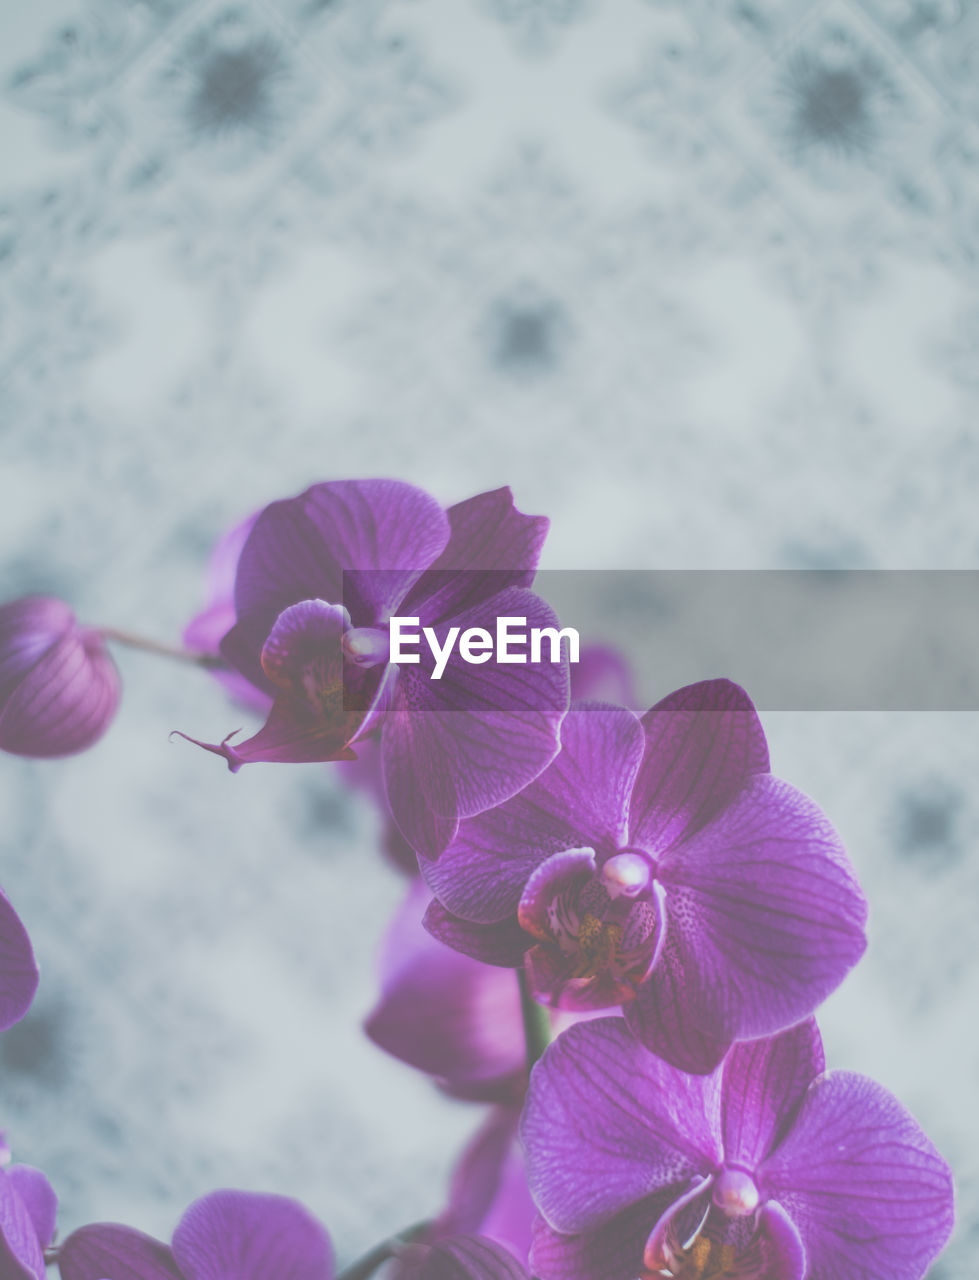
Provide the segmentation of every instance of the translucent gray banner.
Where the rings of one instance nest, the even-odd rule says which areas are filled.
[[[565,626],[577,627],[583,645],[598,642],[617,648],[633,669],[637,694],[643,706],[675,688],[709,677],[726,676],[742,685],[762,710],[979,710],[979,571],[785,571],[546,571],[538,574],[533,587],[550,603]]]

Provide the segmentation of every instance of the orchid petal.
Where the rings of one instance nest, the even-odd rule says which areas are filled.
[[[556,755],[560,746],[560,727],[568,706],[569,677],[566,662],[509,666],[494,659],[481,665],[466,663],[456,649],[439,681],[432,678],[430,653],[417,666],[403,667],[395,702],[382,731],[386,778],[392,757],[411,757],[416,785],[431,811],[451,819],[468,817],[507,800],[541,773]],[[552,611],[532,592],[511,588],[451,621],[463,631],[475,626],[495,625],[496,616],[525,617],[528,627],[558,625]],[[388,796],[395,819],[402,825],[403,787],[393,788],[388,781]],[[425,847],[416,849],[424,856],[433,856]]]
[[[412,889],[386,935],[381,1000],[366,1022],[365,1031],[378,1046],[410,1065],[443,1080],[455,1091],[510,1081],[522,1070],[524,1058],[524,1036],[516,975],[482,963],[441,943],[422,926],[421,917],[429,896],[420,881]]]
[[[220,1189],[193,1203],[184,1214],[173,1235],[173,1254],[187,1280],[270,1280],[330,1280],[333,1274],[332,1250],[327,1232],[300,1203],[285,1197]]]
[[[653,853],[661,854],[708,823],[732,800],[751,776],[768,771],[769,761],[766,741],[754,706],[743,689],[727,680],[709,680],[680,689],[658,703],[641,718],[646,736],[646,752],[633,795],[630,816],[631,840]]]
[[[488,922],[514,914],[529,878],[549,857],[564,850],[586,847],[612,852],[626,837],[628,802],[644,748],[640,723],[630,712],[602,704],[583,703],[571,708],[561,727],[561,751],[551,765],[523,791],[508,802],[461,823],[457,836],[436,863],[422,864],[422,871],[436,896],[452,911],[466,918]]]
[[[39,974],[30,940],[23,924],[6,896],[0,890],[0,1030],[4,1030],[16,1023],[26,1014],[33,1000],[39,981]]]
[[[489,597],[511,586],[530,587],[549,526],[548,518],[527,516],[515,510],[510,488],[504,487],[468,499],[448,509],[449,539],[439,557],[413,587],[404,601],[401,612],[406,616],[420,615],[429,626],[468,611]]]
[[[660,862],[659,876],[667,891],[668,930],[685,982],[684,994],[692,1024],[712,1038],[738,1040],[773,1033],[808,1015],[837,987],[865,950],[866,904],[836,832],[812,801],[783,781],[764,775],[754,778],[716,820]]]
[[[436,899],[430,903],[423,919],[424,926],[432,936],[468,956],[487,964],[518,969],[522,965],[524,953],[533,943],[533,939],[520,928],[516,919],[490,924],[482,924],[466,921],[449,913]]]
[[[945,1244],[954,1223],[952,1171],[905,1108],[888,1091],[870,1079],[848,1072],[833,1072],[811,1084],[790,1132],[758,1172],[765,1191],[779,1201],[798,1229],[807,1253],[809,1280],[825,1280],[844,1275],[853,1280],[919,1280]]]
[[[777,1036],[740,1043],[734,1046],[724,1062],[722,1081],[722,1125],[725,1159],[750,1169],[756,1168],[782,1140],[788,1131],[810,1084],[826,1068],[821,1040],[814,1018],[810,1018]]]
[[[102,1223],[83,1227],[70,1234],[58,1248],[58,1265],[62,1280],[180,1280],[184,1280],[167,1246],[142,1233],[121,1225]]]
[[[731,1040],[709,1035],[693,1022],[690,991],[693,984],[685,956],[678,947],[668,920],[664,939],[655,966],[647,980],[639,988],[634,999],[624,1009],[625,1018],[632,1032],[645,1047],[680,1070],[696,1075],[705,1075],[715,1070],[731,1047]]]
[[[536,1203],[553,1229],[567,1233],[590,1231],[631,1204],[712,1169],[721,1157],[717,1137],[718,1084],[715,1078],[684,1075],[642,1048],[619,1017],[584,1022],[567,1030],[547,1050],[532,1074],[521,1130],[528,1161],[528,1180]]]
[[[0,749],[28,757],[49,758],[72,754],[90,747],[105,732],[117,709],[121,688],[118,673],[99,632],[80,627],[68,605],[49,597],[29,597],[0,607]]]
[[[26,1164],[16,1164],[6,1169],[6,1178],[23,1201],[42,1249],[47,1247],[54,1238],[58,1203],[57,1197],[46,1175],[40,1170]]]
[[[7,1280],[45,1280],[45,1266],[42,1249],[29,1209],[4,1171],[0,1170],[0,1274]]]

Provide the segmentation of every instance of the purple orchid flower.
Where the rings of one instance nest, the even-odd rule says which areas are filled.
[[[182,1216],[169,1246],[131,1228],[113,1224],[94,1224],[80,1228],[67,1237],[56,1252],[62,1280],[207,1280],[330,1280],[334,1274],[331,1245],[326,1231],[300,1203],[286,1197],[220,1189],[194,1202]]]
[[[80,626],[68,604],[51,597],[31,596],[0,606],[0,749],[22,756],[50,758],[72,754],[90,747],[103,735],[117,710],[121,683],[100,631]]]
[[[44,1252],[54,1239],[57,1209],[57,1198],[45,1175],[39,1170],[24,1164],[9,1165],[10,1151],[4,1135],[0,1134],[0,1164],[8,1167],[0,1167],[0,1275],[11,1280],[45,1280],[45,1265]]]
[[[370,1039],[391,1055],[436,1079],[446,1091],[466,1100],[521,1104],[526,1087],[524,1034],[518,986],[513,973],[480,962],[442,944],[423,928],[421,920],[430,895],[421,880],[414,881],[385,933],[380,958],[381,998],[364,1025]]]
[[[399,1250],[394,1273],[395,1280],[528,1280],[527,1272],[505,1248],[484,1238],[472,1236],[456,1236],[430,1245],[413,1243]]]
[[[537,999],[558,1007],[587,1010],[621,1004],[632,1030],[646,1046],[686,1071],[712,1071],[733,1042],[775,1033],[807,1016],[836,987],[865,950],[866,905],[837,835],[813,801],[770,774],[767,745],[755,710],[742,688],[722,679],[687,687],[669,696],[640,718],[621,708],[595,703],[573,707],[562,728],[562,751],[552,765],[518,797],[463,824],[439,862],[422,867],[435,896],[424,924],[436,937],[480,960],[525,968]]]
[[[692,1280],[919,1280],[945,1244],[954,1223],[951,1170],[904,1107],[874,1080],[846,1071],[825,1072],[819,1033],[812,1018],[773,1038],[736,1046],[717,1071],[707,1076],[687,1076],[643,1049],[620,1019],[603,1019],[572,1028],[548,1049],[533,1072],[522,1127],[531,1188],[542,1217],[535,1230],[531,1267],[542,1280],[631,1280],[661,1277]]]
[[[297,498],[273,503],[258,515],[238,559],[235,587],[236,622],[221,642],[221,653],[254,687],[273,699],[267,723],[245,743],[198,744],[223,756],[233,770],[250,761],[304,762],[355,758],[351,745],[379,728],[387,800],[400,829],[418,853],[435,859],[455,833],[459,821],[512,796],[546,766],[558,751],[560,725],[568,704],[568,671],[564,662],[504,667],[496,659],[472,665],[455,649],[438,681],[432,679],[434,661],[422,650],[417,665],[390,664],[388,626],[391,616],[415,617],[443,643],[475,626],[494,630],[498,616],[523,617],[528,628],[557,626],[553,612],[529,590],[548,521],[516,512],[508,488],[480,495],[445,511],[421,489],[393,480],[317,484]]]
[[[4,893],[0,889],[0,1032],[19,1022],[27,1012],[35,996],[39,980],[38,968],[26,929]]]

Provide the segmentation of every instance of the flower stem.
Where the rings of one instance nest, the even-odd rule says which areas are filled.
[[[526,1062],[528,1074],[551,1042],[551,1025],[549,1011],[536,1001],[530,989],[525,971],[521,968],[517,973],[519,985],[525,1044]]]
[[[431,1225],[429,1221],[422,1221],[400,1232],[377,1245],[337,1275],[335,1280],[367,1280],[384,1262],[397,1255],[400,1248],[414,1242],[428,1230]]]
[[[185,649],[169,645],[125,631],[112,628],[103,627],[97,629],[100,635],[108,641],[161,656],[207,668],[224,668],[228,665],[218,656]]]

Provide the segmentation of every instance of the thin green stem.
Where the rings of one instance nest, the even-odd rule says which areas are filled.
[[[112,628],[97,628],[98,632],[108,641],[161,656],[206,668],[226,668],[227,664],[220,657],[169,645],[125,631]]]
[[[384,1262],[397,1255],[399,1249],[414,1242],[426,1232],[432,1224],[427,1221],[423,1221],[412,1226],[380,1243],[337,1275],[336,1280],[368,1280]]]
[[[521,968],[518,972],[518,976],[525,1043],[526,1062],[528,1074],[551,1042],[551,1022],[548,1010],[536,1001],[531,991],[525,971]]]

